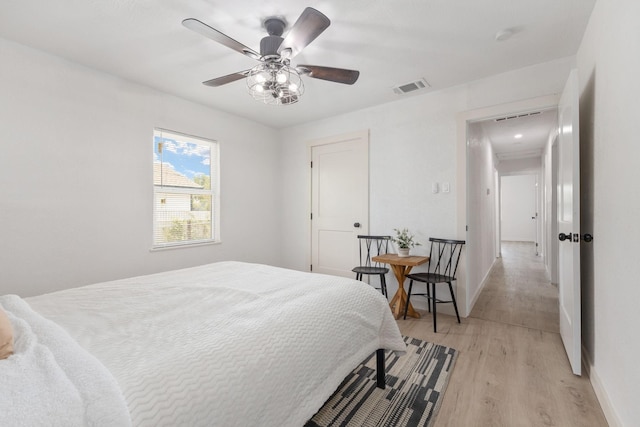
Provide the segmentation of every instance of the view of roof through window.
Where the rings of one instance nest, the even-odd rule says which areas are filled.
[[[218,220],[216,196],[217,192],[217,166],[217,147],[216,142],[163,130],[157,128],[154,132],[153,172],[154,188],[154,247],[172,246],[178,244],[198,243],[215,240]]]
[[[154,184],[165,186],[192,187],[210,188],[211,158],[211,145],[187,141],[188,137],[182,137],[178,135],[168,134],[162,131],[156,131],[154,138]],[[204,187],[199,184],[195,184],[194,181],[203,181],[203,176],[208,183],[209,187]]]

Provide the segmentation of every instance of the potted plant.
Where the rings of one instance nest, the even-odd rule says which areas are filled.
[[[421,244],[414,240],[414,235],[409,232],[407,228],[399,230],[400,229],[394,229],[396,236],[391,240],[396,244],[398,251],[398,257],[408,257],[410,249]]]

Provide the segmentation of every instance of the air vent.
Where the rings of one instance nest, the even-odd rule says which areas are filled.
[[[537,115],[542,113],[539,111],[537,112],[533,112],[520,114],[514,115],[498,118],[495,119],[495,122],[499,122],[503,121],[508,120],[525,117]]]
[[[429,88],[430,86],[425,79],[421,79],[416,81],[401,85],[393,88],[394,93],[401,95],[420,90]]]

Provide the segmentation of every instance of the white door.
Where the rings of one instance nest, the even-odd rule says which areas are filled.
[[[560,333],[574,374],[581,375],[581,317],[580,294],[580,208],[579,151],[579,99],[577,70],[572,70],[560,100],[558,111],[559,134],[558,139],[559,152],[558,171],[558,196],[559,268],[559,297]]]
[[[512,176],[502,176],[500,187],[502,203],[501,224],[501,232],[502,240],[509,241],[514,241],[537,242],[536,227],[536,175],[514,175]]]
[[[356,133],[329,138],[311,143],[311,190],[312,194],[311,207],[311,268],[313,272],[349,277],[355,277],[351,270],[359,263],[357,234],[368,234],[368,208],[369,204],[368,183],[368,130]]]

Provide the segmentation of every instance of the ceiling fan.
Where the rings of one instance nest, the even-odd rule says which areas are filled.
[[[346,69],[312,65],[303,65],[291,66],[290,61],[325,30],[330,24],[330,19],[315,9],[307,7],[283,39],[282,35],[286,27],[286,21],[280,17],[267,17],[263,23],[268,35],[261,40],[259,53],[193,17],[181,21],[184,26],[231,49],[260,62],[260,64],[250,69],[219,77],[203,82],[207,86],[216,87],[245,78],[250,92],[254,98],[267,104],[286,105],[296,103],[304,91],[304,87],[300,74],[313,78],[351,85],[355,83],[359,76],[359,71]]]

